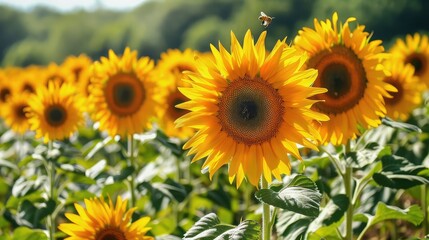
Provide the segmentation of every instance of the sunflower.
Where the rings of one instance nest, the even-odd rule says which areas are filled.
[[[310,56],[305,66],[318,69],[318,77],[314,83],[314,87],[321,87],[329,89],[326,93],[314,96],[315,100],[321,100],[312,106],[314,110],[328,115],[331,120],[317,125],[324,143],[331,143],[335,145],[343,144],[359,135],[359,127],[365,128],[376,127],[381,123],[380,118],[385,116],[386,110],[383,99],[390,96],[387,91],[395,92],[395,88],[383,81],[386,74],[382,67],[381,62],[386,56],[380,40],[371,41],[369,33],[364,31],[365,26],[359,25],[352,32],[348,24],[356,19],[348,18],[345,23],[338,28],[338,15],[334,12],[332,20],[320,21],[314,19],[315,29],[303,28],[295,39],[294,43],[297,48],[306,52]]]
[[[420,78],[427,88],[429,87],[429,41],[427,35],[420,35],[419,33],[415,33],[413,37],[412,35],[407,35],[405,41],[402,39],[397,39],[396,43],[391,47],[390,51],[393,55],[393,57],[399,61],[413,65],[415,69],[414,74]]]
[[[44,72],[41,76],[43,77],[43,81],[46,86],[51,82],[55,82],[60,85],[64,83],[68,83],[72,84],[73,83],[74,75],[69,72],[69,70],[63,67],[58,65],[55,63],[51,63],[46,67],[44,68]]]
[[[18,133],[23,134],[30,129],[29,123],[26,114],[25,110],[28,106],[28,102],[29,94],[22,93],[24,94],[16,94],[11,96],[8,100],[3,110],[3,116],[5,120],[6,125],[10,127],[13,131]]]
[[[272,175],[278,179],[282,178],[279,174],[289,174],[291,169],[288,153],[301,160],[297,144],[316,149],[317,140],[320,140],[320,135],[309,122],[314,120],[323,121],[329,120],[326,115],[313,111],[309,108],[317,101],[307,98],[326,91],[326,89],[311,87],[317,75],[317,71],[313,69],[303,69],[303,65],[306,60],[306,56],[285,44],[285,40],[277,42],[270,54],[266,55],[265,43],[266,31],[262,32],[255,45],[250,30],[245,33],[243,48],[232,31],[231,34],[231,54],[219,42],[219,50],[211,45],[213,61],[208,58],[201,58],[196,61],[197,69],[195,73],[190,72],[186,74],[191,87],[180,88],[181,92],[191,100],[178,105],[178,107],[191,111],[175,121],[178,127],[187,126],[199,130],[183,147],[190,150],[188,154],[195,154],[192,162],[207,156],[202,168],[208,168],[210,179],[216,171],[225,164],[229,164],[229,179],[231,183],[236,178],[236,186],[239,187],[245,177],[252,185],[257,186],[262,175],[268,182],[272,182]]]
[[[385,98],[385,102],[388,116],[396,120],[400,120],[405,121],[407,120],[412,110],[420,104],[422,100],[422,91],[424,88],[424,84],[420,82],[418,77],[414,75],[414,67],[410,64],[405,65],[400,61],[385,61],[384,66],[391,72],[391,76],[386,76],[384,81],[394,86],[398,91],[390,93],[392,96],[392,98]]]
[[[161,54],[161,57],[156,68],[160,74],[156,74],[162,81],[165,86],[164,87],[167,91],[164,104],[164,110],[161,114],[160,119],[160,126],[167,135],[171,137],[177,137],[181,139],[185,139],[188,138],[195,133],[194,129],[187,127],[175,128],[174,121],[189,111],[174,107],[177,105],[188,100],[178,89],[178,87],[185,87],[190,85],[183,81],[182,82],[183,71],[190,71],[194,72],[196,69],[194,59],[199,53],[190,49],[187,49],[183,52],[177,49],[170,49],[166,52]]]
[[[148,217],[144,217],[132,223],[131,222],[132,215],[136,208],[126,210],[127,204],[127,200],[123,201],[119,196],[116,201],[116,205],[115,206],[109,198],[109,203],[106,203],[103,198],[87,199],[84,200],[86,206],[86,210],[80,205],[75,202],[75,207],[79,215],[66,212],[65,216],[73,223],[61,223],[58,228],[65,233],[69,235],[65,240],[152,240],[155,238],[144,235],[152,228],[146,227],[151,218]]]
[[[2,72],[0,72],[0,105],[6,104],[7,101],[10,96],[12,95],[13,91],[13,86],[12,82],[7,79],[6,75]]]
[[[19,74],[18,74],[14,77],[15,81],[16,88],[15,88],[18,93],[28,93],[32,94],[36,93],[36,90],[40,84],[39,80],[38,82],[40,76],[39,72],[40,72],[39,68],[32,66],[34,67],[29,67],[22,69],[21,70]]]
[[[101,60],[94,63],[90,87],[89,106],[92,113],[93,120],[100,122],[100,130],[105,130],[112,136],[118,135],[125,136],[130,134],[142,132],[146,128],[150,127],[150,123],[151,119],[159,109],[159,97],[162,93],[162,89],[157,87],[157,82],[153,81],[151,75],[154,65],[153,61],[149,57],[137,58],[137,51],[131,51],[127,46],[122,57],[118,57],[111,49],[109,52],[109,58],[102,57]]]
[[[28,103],[30,107],[26,109],[31,129],[32,130],[36,131],[36,138],[40,138],[43,137],[45,142],[52,140],[61,140],[70,136],[77,130],[79,125],[82,123],[83,119],[79,106],[79,102],[75,99],[75,89],[69,84],[62,84],[61,86],[56,82],[49,82],[47,87],[40,87],[37,92],[37,94],[32,96]]]

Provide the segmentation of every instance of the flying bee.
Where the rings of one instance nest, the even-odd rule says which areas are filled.
[[[263,21],[261,22],[261,26],[262,25],[266,28],[268,27],[274,18],[275,17],[271,17],[267,15],[263,12],[259,13],[262,15],[259,16],[259,20]]]

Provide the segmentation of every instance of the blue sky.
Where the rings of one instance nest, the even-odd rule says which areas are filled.
[[[28,10],[32,8],[37,5],[42,5],[51,7],[61,11],[68,11],[72,10],[81,9],[91,10],[100,5],[104,8],[112,9],[117,10],[125,10],[130,9],[140,4],[146,0],[0,0],[0,5],[7,5],[15,7],[21,9]]]

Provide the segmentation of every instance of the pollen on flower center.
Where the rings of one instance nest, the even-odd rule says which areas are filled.
[[[218,102],[219,110],[218,117],[223,130],[230,136],[237,141],[248,145],[257,144],[267,141],[274,137],[278,131],[281,123],[284,110],[282,104],[283,100],[276,90],[270,85],[262,79],[258,77],[252,79],[246,77],[231,82],[229,86],[225,89]]]
[[[317,102],[314,106],[322,112],[328,114],[338,114],[346,111],[354,107],[363,98],[367,83],[366,73],[362,62],[352,50],[344,46],[338,45],[328,50],[322,51],[311,58],[308,63],[309,67],[318,69],[319,74],[314,84],[315,87],[321,87],[329,89],[326,93],[315,96],[316,99],[323,100],[323,102]]]

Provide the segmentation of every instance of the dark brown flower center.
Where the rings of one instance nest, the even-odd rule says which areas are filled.
[[[0,101],[4,103],[5,101],[6,103],[7,99],[11,94],[11,90],[8,88],[4,88],[0,90]]]
[[[275,88],[258,76],[252,79],[246,76],[242,79],[238,79],[231,82],[227,88],[223,91],[218,104],[219,108],[218,117],[223,130],[231,137],[238,142],[248,145],[259,144],[269,140],[277,134],[283,120],[284,108],[282,104],[283,100]]]
[[[424,54],[420,53],[412,53],[412,54],[408,56],[405,60],[405,63],[409,63],[414,66],[415,71],[414,75],[418,76],[422,76],[427,70],[428,63],[426,58]]]
[[[189,99],[184,96],[180,91],[176,90],[175,92],[169,95],[167,100],[168,104],[168,108],[167,113],[171,119],[175,119],[174,120],[182,116],[189,111],[175,107],[177,105],[184,102],[188,101]]]
[[[366,73],[362,62],[352,50],[344,46],[338,45],[333,47],[329,50],[325,50],[317,54],[311,58],[308,63],[308,67],[317,69],[319,74],[313,86],[327,88],[327,92],[322,94],[316,95],[315,98],[323,101],[315,104],[314,107],[325,114],[338,114],[346,111],[354,107],[361,100],[364,95],[367,83]]]
[[[106,227],[106,228],[101,230],[98,232],[97,233],[95,239],[98,240],[126,240],[126,238],[124,234],[120,229],[112,227]]]
[[[30,93],[35,93],[35,89],[34,89],[33,85],[29,84],[30,83],[25,83],[23,86],[23,90]]]
[[[398,91],[396,92],[389,92],[389,94],[393,97],[391,98],[384,98],[386,105],[394,105],[401,101],[401,100],[403,97],[403,88],[401,84],[396,79],[389,77],[384,80],[384,81],[394,86]]]
[[[15,114],[18,119],[22,120],[26,119],[26,114],[25,109],[26,109],[28,105],[24,104],[17,104],[19,105],[15,106]]]
[[[135,113],[140,109],[144,102],[145,96],[145,90],[143,85],[141,81],[133,74],[122,73],[118,73],[110,78],[107,82],[104,93],[108,106],[112,113],[119,116],[126,116],[131,115]]]
[[[45,109],[45,118],[47,122],[50,126],[57,127],[61,126],[62,125],[66,122],[67,116],[67,112],[65,108],[63,106],[59,105],[51,105]]]

